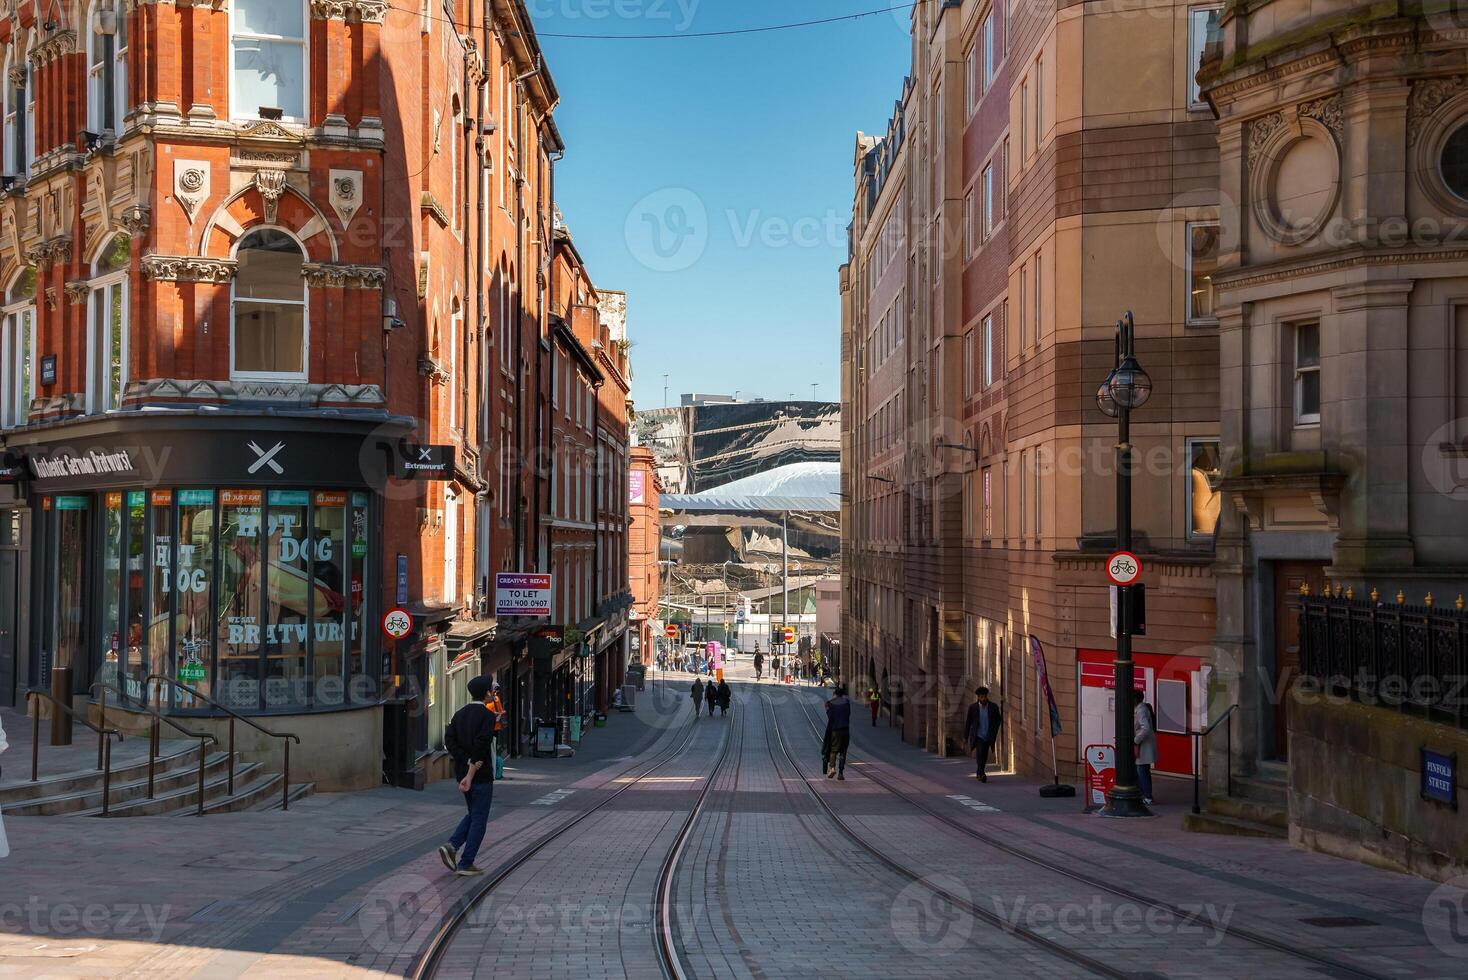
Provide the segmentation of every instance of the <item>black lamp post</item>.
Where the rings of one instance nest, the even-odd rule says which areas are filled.
[[[1143,406],[1150,398],[1153,383],[1134,355],[1134,318],[1130,311],[1117,325],[1115,366],[1097,392],[1097,405],[1104,414],[1118,420],[1116,459],[1117,549],[1129,552],[1132,548],[1132,446],[1130,442],[1130,412]],[[1103,812],[1108,816],[1125,817],[1150,816],[1138,786],[1133,727],[1134,673],[1131,646],[1131,586],[1118,586],[1116,657],[1114,665],[1116,778]]]

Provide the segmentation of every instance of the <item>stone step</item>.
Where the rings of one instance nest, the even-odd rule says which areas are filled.
[[[5,806],[2,812],[14,816],[42,816],[101,813],[103,786],[101,775],[97,774],[95,781],[78,789],[67,790]],[[165,767],[161,758],[155,771],[154,788],[157,797],[185,785],[196,786],[198,773],[198,747],[189,751],[170,757],[170,765]],[[109,811],[115,812],[127,804],[148,798],[147,765],[145,761],[141,767],[131,767],[130,778],[119,782],[116,772],[108,793]],[[227,776],[228,753],[219,752],[205,758],[206,781],[213,775]]]
[[[1287,809],[1243,797],[1212,797],[1207,802],[1207,812],[1217,815],[1270,826],[1288,831],[1288,813]]]
[[[1244,819],[1207,812],[1200,814],[1185,813],[1182,824],[1184,831],[1235,836],[1282,839],[1287,839],[1288,832],[1277,827]]]
[[[0,790],[0,809],[13,813],[16,804],[44,797],[52,797],[94,788],[99,795],[104,777],[100,770],[88,769],[45,777],[33,782],[20,783]],[[180,740],[168,740],[161,744],[156,773],[169,772],[176,768],[196,767],[199,749],[197,742],[184,743]],[[114,762],[112,775],[113,787],[146,776],[148,766],[146,754],[142,760],[120,765]]]
[[[1235,776],[1233,782],[1233,797],[1254,802],[1281,810],[1288,811],[1288,788],[1286,783],[1252,776],[1246,777]]]
[[[189,780],[165,793],[157,793],[152,799],[145,797],[110,807],[110,817],[152,816],[182,811],[197,812],[199,792],[196,771],[193,780]],[[246,788],[259,781],[264,773],[263,765],[258,762],[235,766],[235,797],[228,795],[228,774],[222,771],[206,775],[204,798],[207,814],[212,801],[233,799],[243,794]],[[76,812],[76,816],[102,816],[99,808]]]

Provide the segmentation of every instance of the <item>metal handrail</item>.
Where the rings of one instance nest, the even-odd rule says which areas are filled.
[[[114,736],[120,741],[124,739],[123,733],[116,729],[107,728],[102,725],[94,725],[70,706],[65,704],[46,691],[39,689],[27,689],[26,696],[29,711],[31,697],[42,697],[75,720],[79,721],[87,728],[98,733],[98,763],[96,768],[103,772],[102,804],[102,816],[108,816],[109,805],[111,774],[111,740]],[[38,707],[33,713],[31,783],[38,780],[40,712]],[[56,723],[54,716],[51,724]]]
[[[1193,814],[1201,814],[1200,783],[1200,775],[1202,766],[1201,750],[1202,740],[1208,737],[1222,724],[1226,724],[1226,795],[1231,797],[1233,793],[1232,762],[1232,716],[1239,707],[1239,703],[1234,703],[1225,710],[1222,715],[1201,731],[1189,730],[1187,734],[1193,738],[1194,757],[1193,776]]]
[[[218,739],[210,733],[192,732],[144,704],[138,709],[154,718],[150,728],[148,779],[148,799],[155,799],[155,783],[156,761],[159,748],[159,722],[164,722],[187,737],[200,739],[197,782],[198,794],[196,815],[204,816],[207,750],[206,741],[218,745]],[[120,689],[100,680],[89,687],[88,691],[99,691],[99,712],[105,722],[106,694],[109,690],[116,694],[121,702],[126,703],[127,697]]]
[[[199,699],[230,716],[228,778],[229,793],[233,796],[234,786],[235,730],[234,722],[238,720],[270,737],[282,739],[284,757],[282,811],[288,810],[290,776],[290,745],[293,740],[298,745],[302,743],[300,737],[292,733],[272,731],[227,707],[192,687],[166,675],[150,674],[144,682],[162,681]]]

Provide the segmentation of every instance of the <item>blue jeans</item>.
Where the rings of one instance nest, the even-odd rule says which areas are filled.
[[[1151,768],[1151,764],[1143,764],[1139,763],[1137,766],[1137,776],[1139,788],[1144,799],[1153,799],[1153,786]]]
[[[472,868],[484,838],[493,796],[493,780],[472,783],[469,791],[463,794],[468,810],[449,841],[456,850],[461,849],[458,867],[464,869]]]

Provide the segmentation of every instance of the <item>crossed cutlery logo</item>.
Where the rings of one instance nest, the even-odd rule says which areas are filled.
[[[250,441],[247,445],[257,458],[248,468],[248,473],[253,476],[268,466],[276,475],[284,475],[284,468],[274,459],[285,447],[285,442],[278,442],[268,451],[263,449],[255,441]]]

